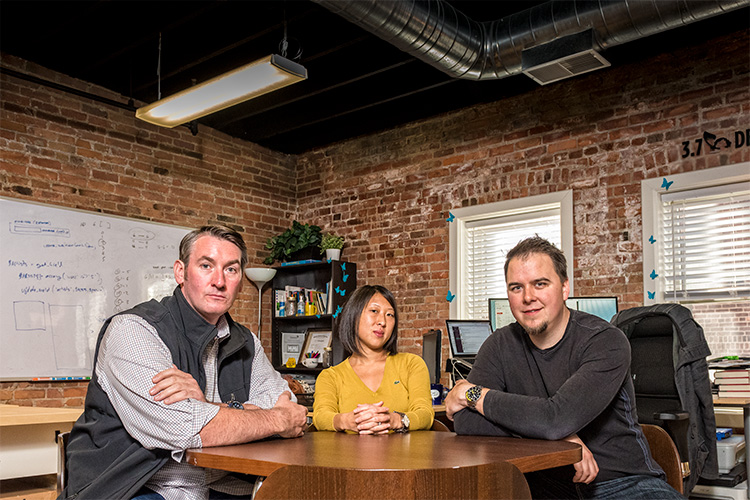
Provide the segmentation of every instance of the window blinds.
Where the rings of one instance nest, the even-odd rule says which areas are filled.
[[[750,183],[740,183],[698,190],[662,195],[662,243],[659,257],[663,280],[665,300],[690,301],[750,297]]]
[[[561,248],[561,238],[560,207],[550,208],[548,204],[542,209],[532,210],[528,212],[497,216],[467,223],[464,242],[466,251],[464,265],[464,280],[463,287],[466,303],[468,318],[475,319],[488,319],[488,298],[507,297],[504,270],[505,256],[519,241],[537,234]]]

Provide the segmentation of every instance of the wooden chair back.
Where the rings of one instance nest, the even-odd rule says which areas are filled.
[[[60,433],[56,436],[57,448],[57,459],[58,469],[56,481],[57,494],[59,495],[65,487],[67,483],[68,472],[66,466],[66,449],[70,435],[70,431]]]
[[[431,429],[432,431],[445,432],[451,432],[449,428],[442,422],[434,418],[433,423]]]
[[[683,494],[683,476],[680,456],[676,446],[667,432],[662,428],[658,426],[649,424],[642,424],[641,426],[650,448],[652,457],[666,473],[668,484],[681,494]]]
[[[426,500],[503,499],[531,499],[529,488],[522,473],[512,464],[504,462],[492,464],[444,469],[392,470],[383,471],[322,467],[307,467],[291,465],[276,470],[265,479],[256,494],[255,500],[308,500],[319,499],[342,500],[368,500],[373,499]]]

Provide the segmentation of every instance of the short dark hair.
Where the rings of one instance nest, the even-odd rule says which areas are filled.
[[[509,263],[513,258],[526,258],[531,254],[538,253],[546,255],[550,257],[553,263],[556,272],[562,283],[568,280],[566,258],[562,251],[547,240],[537,235],[523,240],[507,253],[504,268],[505,277],[507,278]]]
[[[392,335],[383,347],[390,354],[397,354],[398,326],[398,313],[395,298],[391,292],[386,288],[380,285],[364,285],[353,292],[351,296],[343,307],[338,323],[338,332],[339,338],[345,351],[350,354],[361,354],[358,332],[359,322],[363,311],[373,296],[378,293],[382,295],[389,303],[394,310],[395,322]]]
[[[247,248],[242,235],[233,229],[223,225],[206,225],[192,231],[185,236],[180,243],[179,252],[179,259],[187,265],[195,243],[199,238],[205,235],[209,235],[232,243],[240,249],[241,253],[240,267],[243,271],[248,261],[247,252]]]

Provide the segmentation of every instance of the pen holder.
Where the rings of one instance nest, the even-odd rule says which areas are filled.
[[[308,368],[316,368],[318,364],[318,358],[304,358],[302,362],[303,365]]]

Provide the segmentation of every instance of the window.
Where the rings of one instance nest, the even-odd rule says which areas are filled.
[[[704,189],[662,194],[661,199],[661,238],[663,242],[659,247],[659,267],[665,299],[671,301],[688,301],[750,297],[750,181]]]
[[[691,310],[694,318],[702,327],[713,356],[745,354],[750,351],[749,321],[750,315],[750,162],[682,174],[670,175],[666,178],[669,189],[665,189],[663,177],[642,181],[644,305],[671,302],[681,303]]]
[[[572,277],[572,190],[551,194],[452,210],[454,217],[450,231],[450,290],[456,297],[451,303],[451,319],[488,319],[488,298],[507,296],[504,273],[505,256],[520,240],[538,234],[561,248],[568,258],[568,273]]]
[[[750,297],[750,163],[669,176],[670,189],[663,188],[664,178],[642,180],[643,213],[644,285],[644,301],[646,305],[668,301],[689,302]]]

